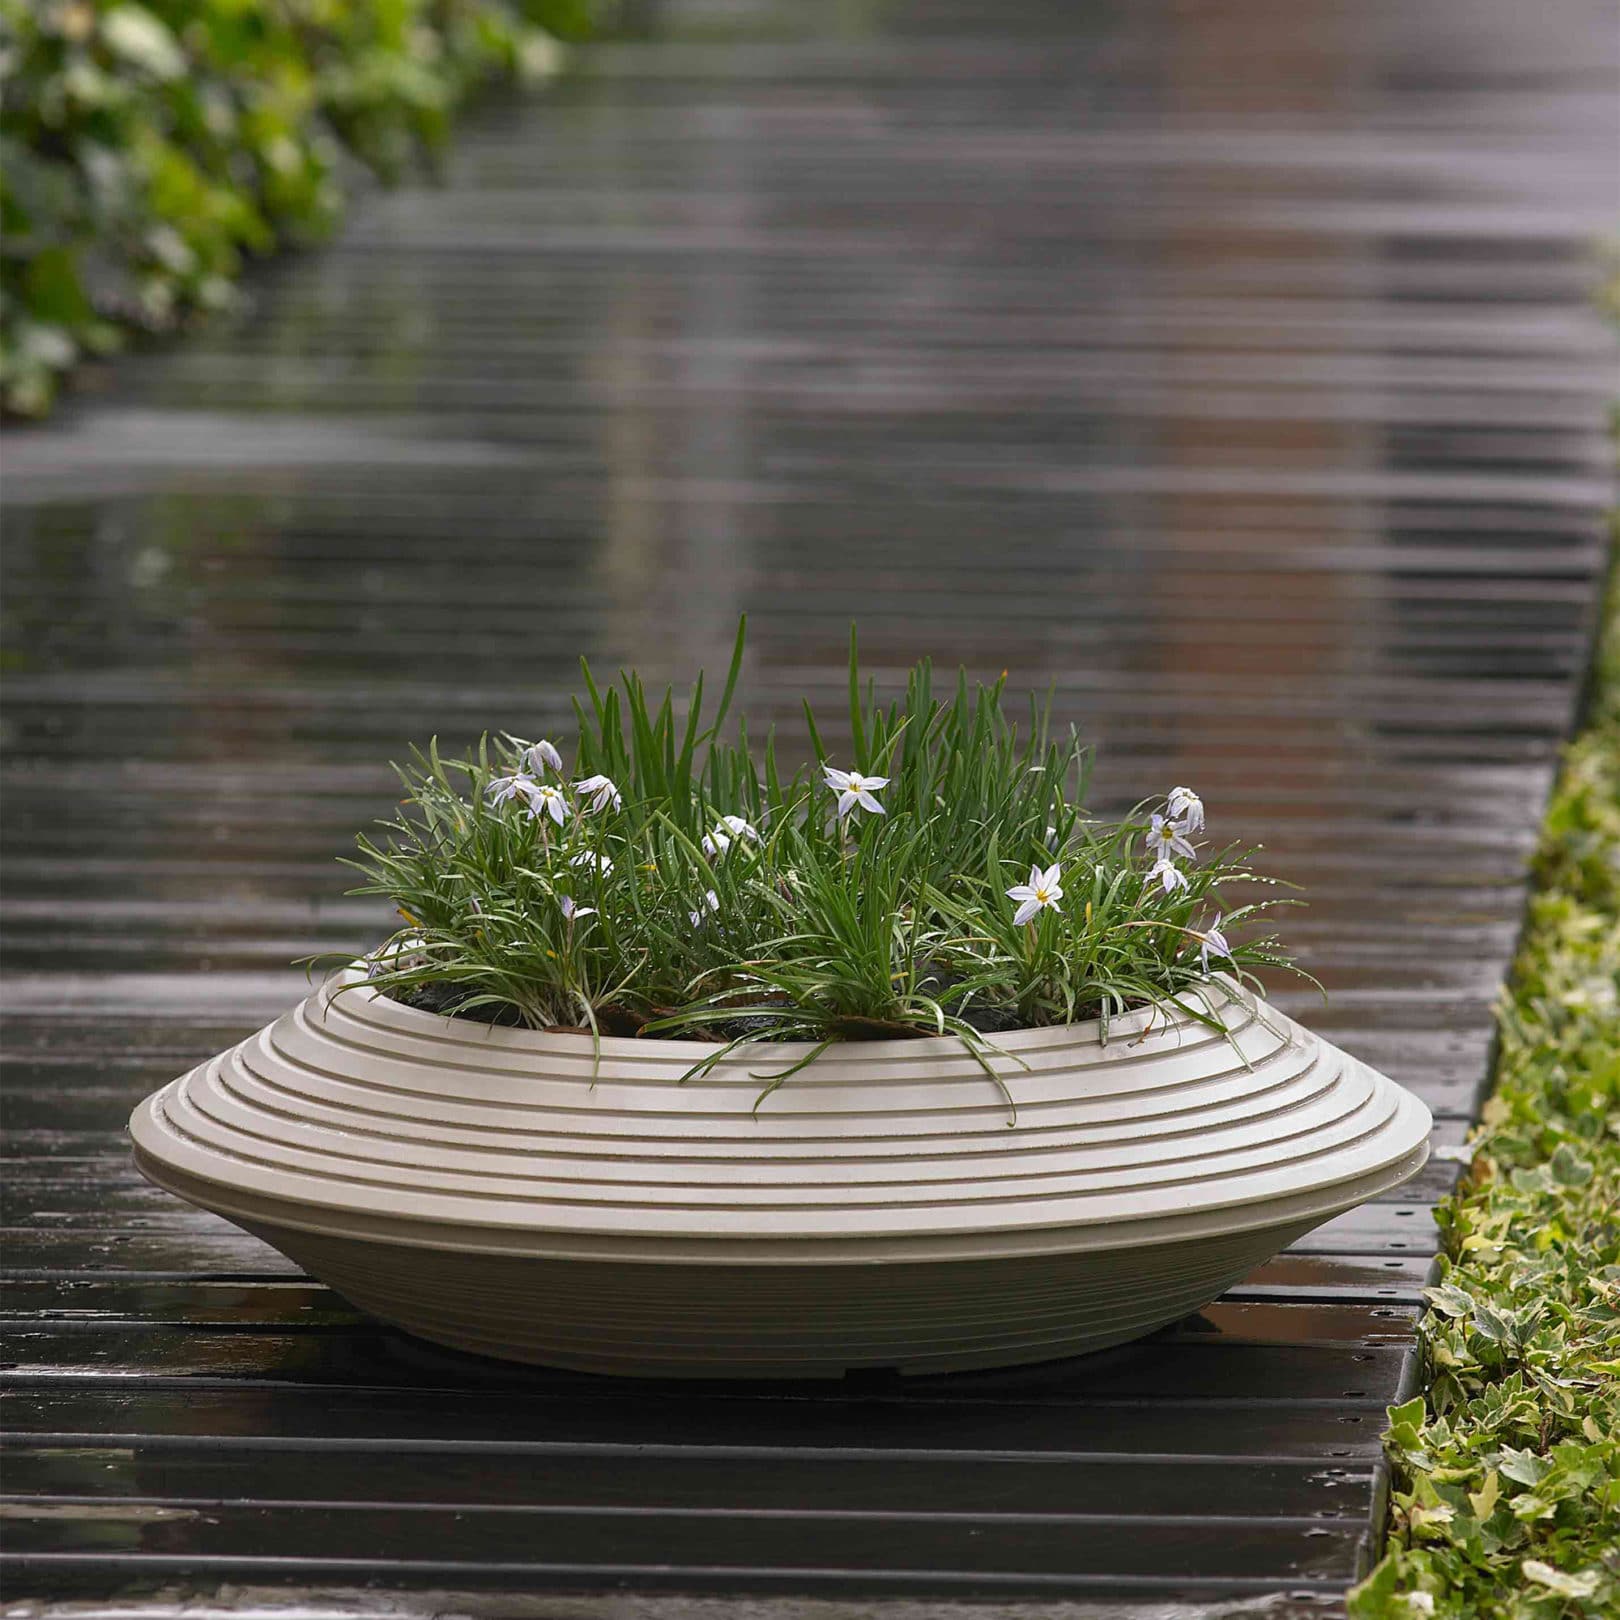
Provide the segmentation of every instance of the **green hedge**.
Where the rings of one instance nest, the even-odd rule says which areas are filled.
[[[1501,1013],[1497,1086],[1472,1143],[1474,1157],[1462,1186],[1439,1210],[1445,1253],[1423,1332],[1426,1392],[1391,1411],[1386,1445],[1396,1473],[1389,1551],[1349,1600],[1357,1620],[1405,1620],[1419,1615],[1545,1620],[1620,1615],[1620,588],[1611,592],[1590,725],[1571,748],[1545,825],[1527,933]]]
[[[191,313],[228,304],[244,258],[326,233],[342,210],[345,167],[389,176],[442,141],[455,103],[484,79],[543,77],[557,61],[556,37],[583,33],[593,0],[146,0],[0,0],[0,402],[7,411],[37,416],[49,408],[61,376],[83,355],[110,352],[131,332],[167,330]]]

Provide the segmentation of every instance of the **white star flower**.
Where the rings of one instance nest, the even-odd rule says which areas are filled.
[[[714,829],[703,837],[701,844],[704,853],[712,859],[725,852],[736,842],[747,840],[759,842],[759,833],[745,818],[735,815],[727,815],[721,817]]]
[[[559,826],[563,825],[571,811],[566,798],[560,788],[547,784],[536,784],[530,795],[530,814],[535,817],[546,813]]]
[[[689,912],[689,919],[692,927],[696,929],[702,926],[706,919],[706,914],[719,912],[720,900],[716,890],[710,889],[706,893],[702,902],[698,908]]]
[[[1207,976],[1209,972],[1209,963],[1211,954],[1231,961],[1231,948],[1220,927],[1224,916],[1218,912],[1213,923],[1201,931],[1195,931],[1195,937],[1200,940],[1200,960],[1202,972]]]
[[[589,799],[589,808],[597,814],[610,806],[616,810],[622,806],[622,796],[616,785],[605,775],[596,774],[574,783],[575,791]]]
[[[528,775],[520,772],[511,776],[490,780],[486,792],[487,801],[492,805],[499,806],[518,799],[532,812],[536,809],[535,792],[539,784]]]
[[[367,961],[366,976],[369,980],[380,974],[413,969],[425,965],[428,959],[423,953],[427,950],[427,941],[420,933],[414,932],[379,947]]]
[[[537,776],[547,769],[559,774],[564,771],[562,756],[558,750],[549,740],[541,739],[526,750],[523,756],[525,767]]]
[[[571,857],[569,864],[576,868],[588,868],[605,877],[613,870],[614,863],[610,857],[591,851],[586,851]]]
[[[888,785],[890,778],[864,775],[857,772],[846,773],[830,767],[823,767],[826,784],[839,793],[838,815],[841,819],[848,816],[855,807],[877,814],[887,814],[874,795],[875,791]]]
[[[1170,817],[1182,824],[1183,831],[1196,833],[1203,830],[1205,825],[1205,810],[1201,798],[1190,789],[1183,786],[1175,786],[1167,798],[1167,810]]]
[[[1018,903],[1014,918],[1015,925],[1021,925],[1032,920],[1042,908],[1058,909],[1057,904],[1064,894],[1060,885],[1061,869],[1059,864],[1055,863],[1044,871],[1038,865],[1032,866],[1028,882],[1008,889],[1007,896]]]
[[[595,914],[595,908],[578,906],[572,898],[566,895],[561,895],[558,900],[559,907],[565,919],[570,922]]]
[[[1185,874],[1167,859],[1160,859],[1154,866],[1144,881],[1150,883],[1156,880],[1162,885],[1163,890],[1166,895],[1189,888],[1188,880]]]
[[[1159,862],[1167,861],[1173,853],[1192,858],[1195,854],[1193,847],[1183,835],[1185,829],[1178,823],[1168,820],[1164,815],[1156,813],[1151,816],[1151,824],[1145,835],[1145,843]]]

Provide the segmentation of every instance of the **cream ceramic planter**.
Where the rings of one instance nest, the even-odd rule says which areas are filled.
[[[809,1050],[795,1045],[756,1046],[694,1081],[680,1076],[713,1048],[693,1043],[604,1038],[596,1071],[588,1038],[486,1026],[413,1010],[373,993],[353,971],[322,988],[277,1022],[148,1098],[130,1121],[138,1166],[155,1183],[254,1232],[366,1310],[426,1338],[470,1351],[591,1371],[672,1376],[835,1376],[858,1366],[928,1372],[1042,1360],[1129,1341],[1196,1309],[1317,1223],[1405,1180],[1426,1162],[1429,1111],[1404,1089],[1223,980],[1211,986],[1224,1034],[1186,1016],[1140,1013],[1113,1021],[1106,1047],[1095,1023],[997,1036],[1019,1119],[955,1038],[833,1046],[754,1110],[760,1079]]]

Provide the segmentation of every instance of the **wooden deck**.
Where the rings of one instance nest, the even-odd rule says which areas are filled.
[[[1265,1613],[1330,1612],[1366,1557],[1379,1505],[1381,1409],[1401,1389],[1442,1191],[1488,1070],[1491,1001],[1521,918],[1525,859],[1586,659],[1610,493],[1603,430],[1614,356],[1587,305],[1590,242],[1614,223],[1614,9],[1584,0],[1076,6],[950,2],[941,6],[669,7],[646,42],[602,44],[555,94],[471,119],[444,180],[369,199],[339,243],[258,276],[252,311],[120,367],[51,424],[5,444],[5,1015],[8,1598],[89,1602],[89,1612],[516,1613],[556,1620],[629,1615],[936,1616],[945,1597],[1056,1615],[1059,1600],[1216,1605],[1283,1593]],[[365,945],[390,925],[379,907],[347,899],[335,856],[392,799],[386,761],[413,739],[564,729],[577,654],[678,677],[719,661],[742,609],[752,619],[751,712],[791,724],[800,689],[833,697],[852,616],[879,672],[923,655],[1045,686],[1100,745],[1099,808],[1191,782],[1223,835],[1256,837],[1313,901],[1288,930],[1333,997],[1280,999],[1432,1104],[1440,1154],[1415,1187],[1325,1226],[1202,1315],[1144,1345],[1019,1373],[785,1390],[628,1387],[459,1359],[364,1320],[249,1238],[146,1187],[130,1167],[122,1122],[141,1095],[283,1009],[303,988],[292,957]]]

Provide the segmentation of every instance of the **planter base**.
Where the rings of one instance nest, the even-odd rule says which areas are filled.
[[[851,1370],[885,1368],[908,1374],[933,1374],[1051,1360],[1109,1347],[1141,1336],[1199,1309],[1298,1235],[1295,1227],[1188,1245],[1089,1255],[838,1269],[811,1266],[679,1268],[446,1255],[429,1271],[412,1251],[330,1243],[267,1230],[259,1234],[364,1310],[432,1342],[483,1355],[594,1373],[653,1377],[838,1378]]]

